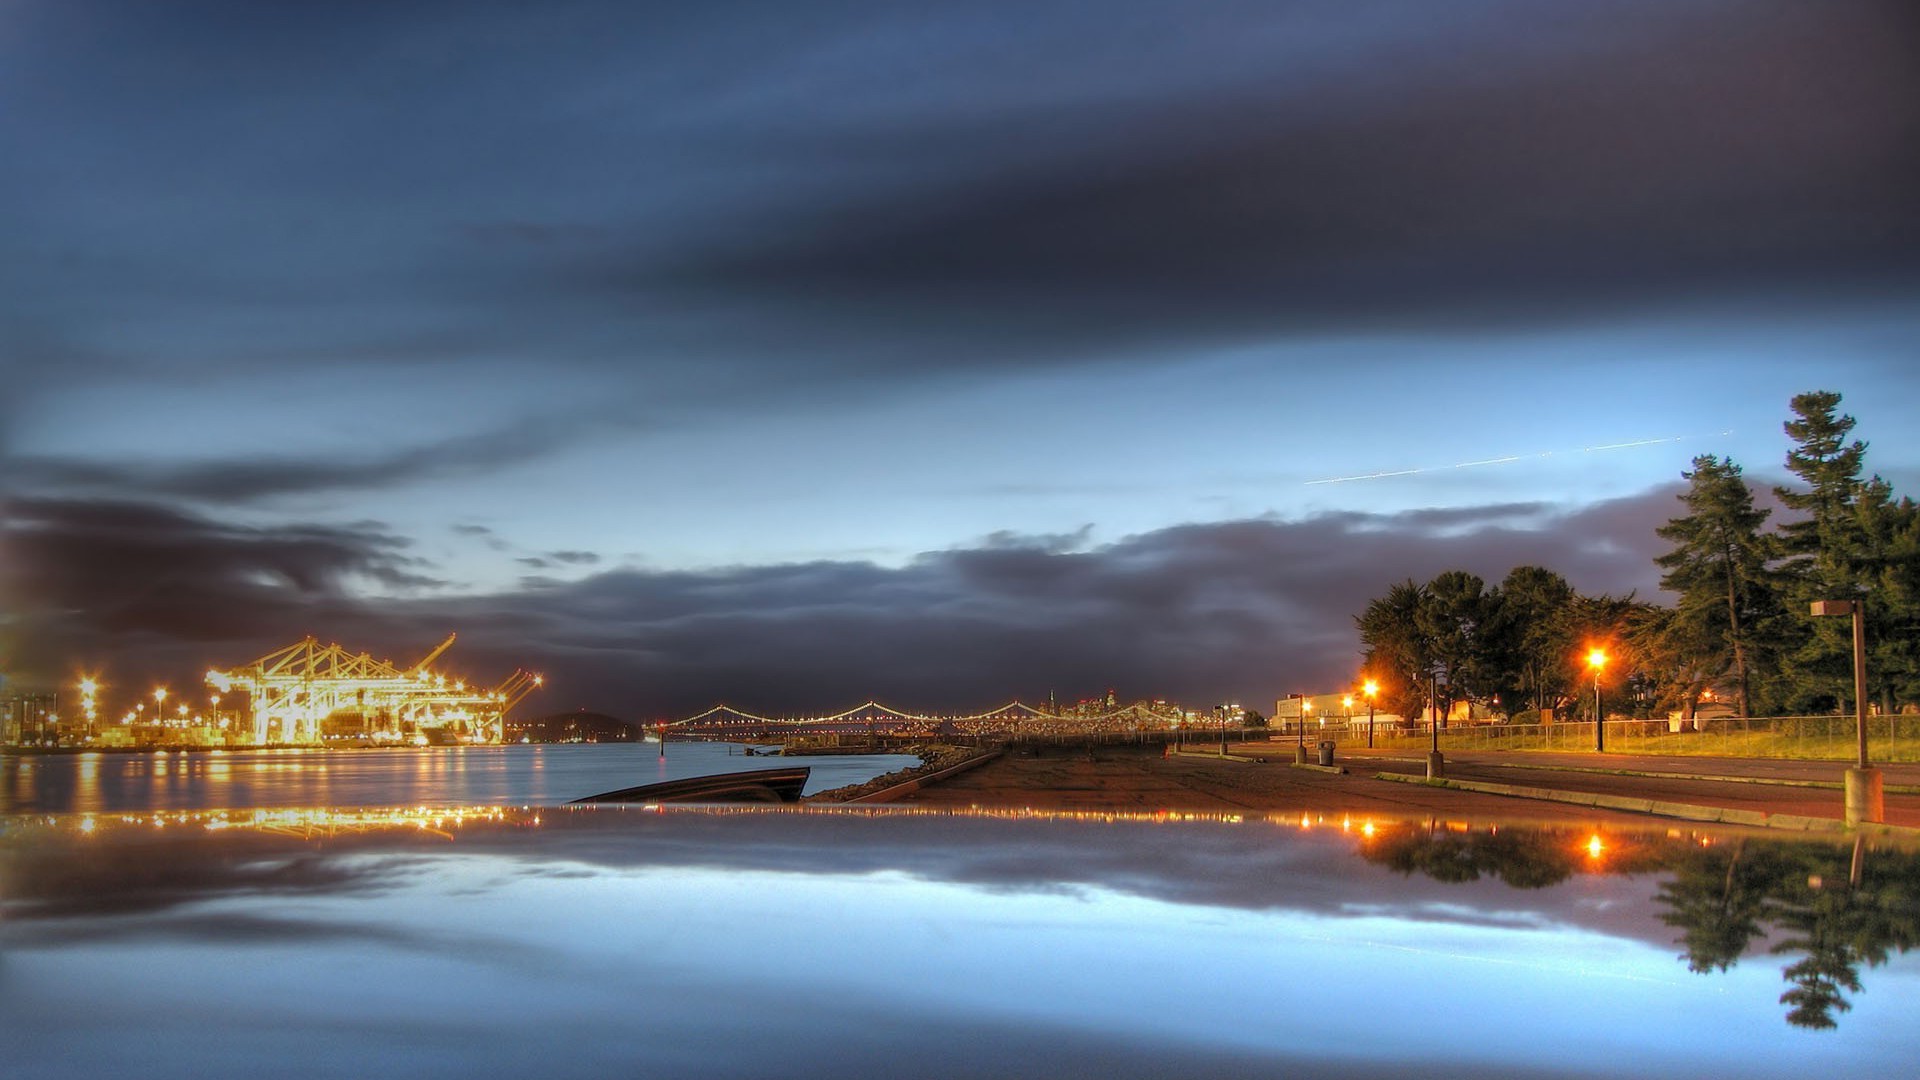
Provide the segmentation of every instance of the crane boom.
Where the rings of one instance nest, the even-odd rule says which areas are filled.
[[[452,646],[457,637],[457,633],[450,633],[448,637],[409,670],[408,674],[415,675],[426,670],[432,662],[436,660]]]

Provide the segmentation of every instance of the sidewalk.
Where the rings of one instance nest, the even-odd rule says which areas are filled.
[[[1447,778],[1462,790],[1699,820],[1816,830],[1839,829],[1843,815],[1842,785],[1847,762],[1590,753],[1469,751],[1444,752]],[[1425,781],[1426,754],[1400,749],[1342,748],[1335,759],[1355,776],[1373,779],[1381,774]],[[1886,824],[1920,831],[1920,763],[1880,765],[1886,788]],[[1237,756],[1290,760],[1294,746],[1279,740],[1239,743],[1228,749]]]

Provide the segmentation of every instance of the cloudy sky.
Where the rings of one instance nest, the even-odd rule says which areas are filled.
[[[1781,478],[1787,398],[1806,389],[1840,390],[1877,471],[1911,494],[1920,477],[1920,14],[1902,0],[1576,0],[864,3],[232,3],[0,0],[0,590],[0,666],[25,683],[98,667],[124,685],[242,662],[309,633],[401,660],[460,630],[454,665],[489,680],[522,663],[553,676],[544,705],[650,716],[686,713],[715,701],[790,711],[882,698],[925,709],[1104,691],[1205,701],[1337,688],[1358,660],[1351,615],[1393,581],[1461,566],[1495,579],[1520,562],[1553,566],[1588,591],[1655,593],[1654,535],[1694,454],[1729,454],[1760,483]]]

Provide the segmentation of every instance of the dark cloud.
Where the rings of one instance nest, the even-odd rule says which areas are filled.
[[[1286,64],[1244,84],[1210,87],[1206,95],[1052,108],[1030,102],[994,117],[932,115],[912,124],[832,133],[807,149],[821,158],[924,163],[903,185],[806,196],[750,211],[751,226],[659,258],[654,252],[588,266],[574,283],[643,295],[663,290],[783,312],[822,343],[870,349],[876,341],[930,346],[888,364],[951,364],[957,350],[1027,362],[1038,356],[1132,353],[1149,346],[1348,326],[1501,327],[1681,306],[1764,306],[1770,296],[1909,293],[1920,276],[1920,142],[1920,67],[1913,10],[1890,3],[1830,7],[1747,2],[1711,16],[1639,8],[1631,30],[1617,16],[1546,5],[1481,4],[1478,33],[1452,28],[1360,82],[1300,87]],[[1403,43],[1379,42],[1383,62]]]
[[[684,715],[722,699],[744,706],[793,711],[843,706],[871,696],[929,709],[980,707],[1014,697],[1091,694],[1112,686],[1123,695],[1260,702],[1281,692],[1337,685],[1350,677],[1359,657],[1352,616],[1395,581],[1462,567],[1495,582],[1520,563],[1552,566],[1584,591],[1651,594],[1656,583],[1654,527],[1676,512],[1675,485],[1573,511],[1510,505],[1490,507],[1477,526],[1470,510],[1398,515],[1328,514],[1297,521],[1255,520],[1169,528],[1096,548],[999,536],[980,546],[929,552],[903,566],[826,562],[673,572],[614,569],[572,581],[542,576],[493,595],[362,598],[347,588],[355,580],[382,582],[388,590],[432,584],[398,539],[374,532],[319,529],[248,530],[145,505],[21,502],[7,526],[9,586],[31,621],[29,663],[55,675],[78,656],[195,674],[211,663],[238,663],[311,633],[380,655],[414,655],[452,628],[462,633],[457,665],[483,681],[524,665],[550,675],[546,705]]]
[[[0,240],[17,256],[0,269],[0,355],[39,374],[0,394],[0,441],[11,409],[67,382],[133,373],[214,376],[326,361],[364,371],[507,357],[586,369],[655,400],[799,403],[924,378],[1054,362],[1116,362],[1309,328],[1500,327],[1687,304],[1775,312],[1834,296],[1897,303],[1913,292],[1920,227],[1920,76],[1912,5],[1886,2],[1582,3],[1220,3],[1199,19],[1184,5],[1131,0],[1102,6],[1010,0],[972,4],[736,4],[712,11],[625,3],[348,5],[265,15],[244,5],[21,4],[0,47],[8,142],[27,148],[0,177]],[[174,470],[151,477],[172,493],[373,483],[432,464],[406,453],[327,469],[290,464]]]
[[[438,586],[403,538],[366,528],[307,525],[256,527],[219,521],[152,503],[94,502],[19,497],[0,507],[0,609],[13,618],[10,664],[15,673],[62,679],[75,667],[121,665],[193,676],[205,670],[209,650],[246,652],[266,643],[284,644],[365,610],[352,596],[357,585],[400,591]]]
[[[481,474],[549,454],[591,432],[592,427],[543,418],[520,421],[504,429],[475,432],[420,445],[354,456],[260,457],[181,463],[94,460],[16,455],[8,464],[9,480],[16,490],[40,490],[121,498],[145,496],[220,504],[247,503],[284,496],[337,491],[361,491]]]

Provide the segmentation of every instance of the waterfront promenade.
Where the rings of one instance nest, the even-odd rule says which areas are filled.
[[[1844,762],[1574,753],[1467,751],[1447,754],[1447,779],[1465,784],[1536,789],[1562,798],[1532,798],[1378,778],[1383,774],[1411,781],[1424,780],[1425,756],[1404,750],[1341,750],[1335,764],[1346,772],[1295,767],[1291,740],[1232,742],[1222,758],[1210,746],[1164,757],[1158,749],[1057,747],[1015,750],[986,765],[900,798],[912,805],[1087,810],[1367,814],[1398,817],[1429,815],[1647,825],[1661,816],[1569,801],[1589,794],[1612,801],[1639,800],[1676,807],[1724,809],[1732,821],[1778,816],[1777,826],[1805,818],[1800,827],[1838,823],[1843,812],[1841,785]],[[1885,765],[1887,823],[1920,832],[1920,764]]]

